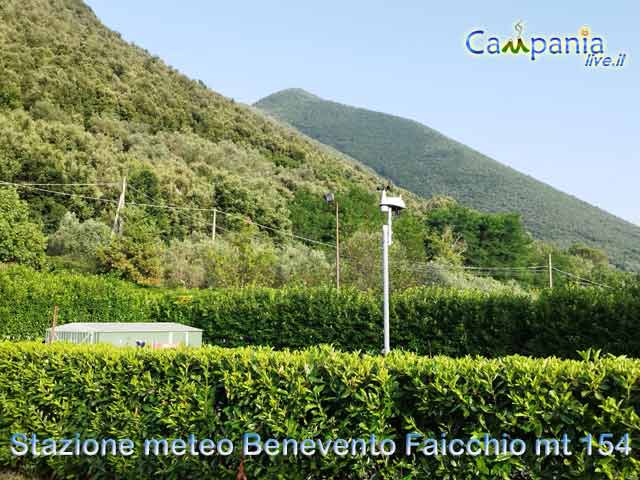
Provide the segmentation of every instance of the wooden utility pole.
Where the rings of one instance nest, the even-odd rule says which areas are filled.
[[[55,338],[55,329],[57,325],[58,315],[58,305],[54,305],[54,309],[52,322],[49,334],[48,343],[52,344]]]
[[[213,218],[211,236],[212,242],[215,242],[216,236],[217,223],[216,194],[216,186],[214,183],[212,186],[212,194],[213,214]]]
[[[336,287],[338,291],[340,288],[340,247],[339,224],[339,208],[337,200],[336,201],[336,242]]]
[[[123,230],[122,228],[123,220],[121,214],[123,209],[125,205],[125,200],[127,181],[126,175],[123,179],[121,192],[118,203],[113,226],[112,235],[117,234],[121,235]]]
[[[214,207],[213,214],[213,219],[211,235],[212,242],[215,242],[216,236],[216,231],[217,215],[217,211]]]
[[[549,288],[553,289],[553,271],[552,260],[552,256],[550,253],[548,256],[548,263],[549,283]]]

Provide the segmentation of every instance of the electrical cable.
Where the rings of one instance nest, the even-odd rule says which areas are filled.
[[[161,205],[149,203],[131,202],[127,202],[127,205],[183,211],[190,211],[211,212],[215,211],[223,215],[233,217],[237,217],[248,223],[264,229],[279,233],[299,240],[320,245],[336,248],[335,244],[319,241],[295,234],[286,230],[280,229],[255,222],[247,216],[237,213],[224,211],[217,208],[186,207],[171,205]],[[0,185],[13,186],[18,188],[22,187],[41,192],[55,194],[64,196],[104,202],[107,203],[117,204],[118,200],[90,196],[86,195],[58,191],[46,189],[30,185],[3,181],[0,181]]]

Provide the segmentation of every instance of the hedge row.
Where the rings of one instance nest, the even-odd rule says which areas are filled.
[[[43,338],[46,328],[50,326],[54,304],[59,306],[59,323],[114,321],[131,322],[150,321],[158,298],[157,291],[145,290],[128,283],[106,277],[65,273],[57,274],[38,272],[23,266],[1,266],[0,271],[0,338],[27,339]]]
[[[58,478],[234,478],[240,459],[241,439],[244,432],[256,432],[264,438],[320,439],[390,438],[397,442],[397,452],[389,457],[357,456],[251,456],[244,460],[248,478],[316,479],[339,478],[559,479],[570,478],[638,479],[640,470],[638,437],[640,433],[640,361],[621,357],[592,358],[581,361],[551,359],[539,360],[516,356],[492,360],[477,358],[422,357],[398,351],[387,357],[338,352],[326,346],[295,352],[246,347],[235,349],[210,347],[194,350],[156,351],[144,349],[0,342],[0,435],[4,445],[0,450],[0,466]],[[135,456],[75,457],[13,456],[5,442],[14,433],[36,434],[38,438],[129,438],[137,443]],[[404,455],[406,433],[417,432],[428,438],[482,438],[485,433],[502,440],[502,433],[524,441],[528,450],[521,456],[444,456]],[[237,449],[229,456],[140,456],[144,438],[187,438],[191,433],[197,438],[230,439]],[[628,432],[632,441],[629,455],[618,449],[611,456],[588,455],[578,439],[586,433],[611,433],[616,444]],[[571,441],[572,456],[536,456],[533,446],[537,437],[560,438],[565,433]]]
[[[346,289],[266,289],[170,291],[140,288],[112,279],[79,275],[38,273],[24,268],[11,267],[0,270],[0,337],[19,339],[41,339],[50,322],[53,304],[60,305],[60,323],[75,321],[174,321],[203,328],[205,342],[226,346],[267,345],[279,348],[302,348],[320,343],[330,343],[343,350],[379,351],[382,344],[381,309],[379,296]],[[392,296],[391,322],[392,346],[424,354],[443,354],[454,356],[477,354],[493,357],[511,354],[546,356],[576,357],[578,351],[594,347],[613,354],[640,357],[640,330],[636,327],[640,316],[640,296],[638,291],[607,291],[596,289],[560,289],[544,291],[535,296],[430,288],[407,290]]]
[[[392,347],[427,355],[442,354],[452,356],[475,354],[492,357],[514,354],[575,358],[582,349],[597,348],[613,354],[640,357],[640,330],[636,327],[640,316],[640,297],[629,292],[605,292],[595,289],[578,289],[545,291],[536,297],[532,296],[432,288],[424,288],[406,291],[392,296],[391,311],[391,329]],[[208,343],[227,346],[268,345],[278,348],[302,348],[320,343],[330,343],[343,350],[360,350],[379,353],[382,343],[382,318],[379,298],[362,292],[330,289],[310,290],[259,290],[202,291],[186,295],[166,295],[158,302],[155,318],[188,324],[202,328]]]

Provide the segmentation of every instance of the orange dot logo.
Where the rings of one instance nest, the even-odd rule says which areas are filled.
[[[590,34],[590,28],[587,26],[583,26],[580,30],[580,35],[584,37],[588,37]]]

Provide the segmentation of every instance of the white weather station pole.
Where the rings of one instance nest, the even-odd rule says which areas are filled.
[[[386,192],[390,191],[390,186],[381,188],[380,210],[387,215],[387,222],[382,228],[382,246],[383,280],[383,318],[384,340],[383,354],[386,355],[390,352],[390,334],[389,311],[389,248],[392,243],[392,218],[394,214],[399,214],[401,210],[406,208],[405,203],[401,197],[388,196]]]

